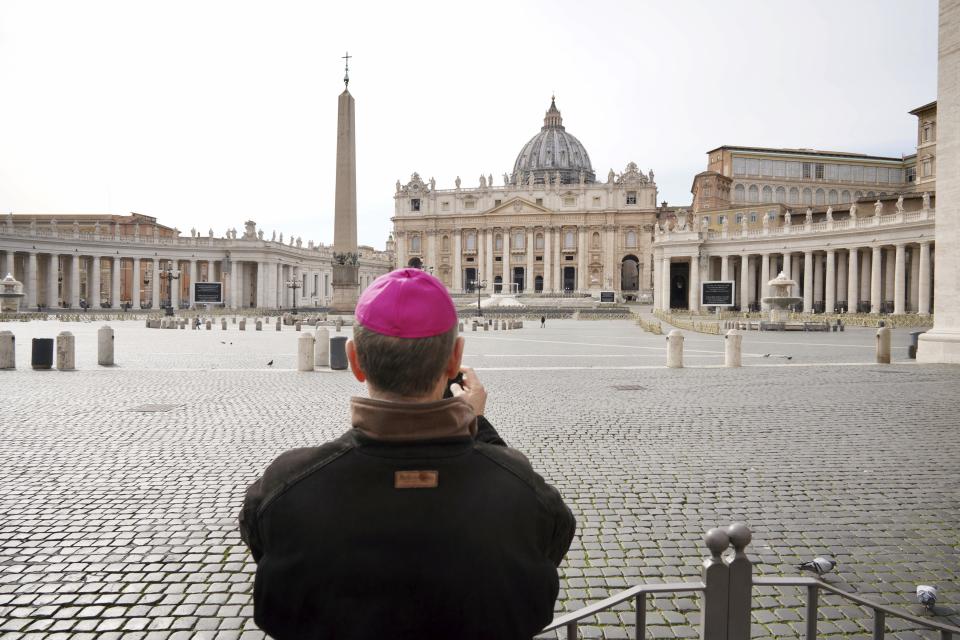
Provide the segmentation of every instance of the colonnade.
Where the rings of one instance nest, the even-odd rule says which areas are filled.
[[[670,292],[675,264],[688,263],[687,308],[698,311],[700,282],[704,280],[734,280],[738,306],[744,310],[761,308],[761,298],[769,296],[768,282],[780,272],[797,283],[792,295],[801,298],[803,312],[915,313],[928,315],[932,308],[935,248],[932,241],[847,246],[817,250],[773,251],[697,255],[685,257],[660,257],[657,278],[659,292]],[[665,308],[669,298],[667,294],[655,296],[657,308]]]

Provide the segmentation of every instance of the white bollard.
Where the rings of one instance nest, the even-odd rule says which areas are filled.
[[[725,336],[725,367],[741,367],[742,338],[742,334],[735,329],[730,329]]]
[[[683,368],[683,347],[684,337],[681,331],[674,329],[669,332],[666,338],[667,342],[667,368]]]
[[[329,330],[325,327],[318,327],[316,331],[314,351],[314,363],[316,367],[329,367]]]
[[[243,318],[239,320],[238,329],[241,331],[245,331],[246,325],[246,319]]]
[[[206,330],[212,330],[212,321],[208,319],[207,321],[206,319],[205,326]]]
[[[301,321],[297,321],[295,324],[295,331],[300,332],[302,327],[302,323]]]
[[[282,318],[278,317],[275,324],[276,331],[281,331],[281,319]]]
[[[75,369],[75,338],[72,333],[65,331],[58,334],[56,342],[56,365],[58,370],[65,371],[70,371]]]
[[[15,369],[15,335],[10,331],[0,331],[0,369]]]
[[[258,331],[262,331],[262,321],[258,318],[255,323],[255,330]]]
[[[308,333],[301,335],[298,339],[298,371],[313,371],[315,362],[315,351],[314,353],[315,342],[314,337]]]
[[[102,366],[114,366],[114,344],[115,338],[113,329],[106,324],[98,330],[98,364]]]
[[[890,364],[891,360],[891,331],[889,327],[883,326],[878,328],[876,335],[876,362],[880,364]]]

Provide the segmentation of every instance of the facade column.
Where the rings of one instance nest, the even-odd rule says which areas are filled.
[[[825,280],[824,276],[825,266],[825,257],[818,254],[814,254],[814,279],[813,296],[814,304],[820,302],[824,302],[824,310],[827,311],[824,295]],[[832,306],[829,311],[833,311]]]
[[[582,226],[579,229],[578,264],[579,262],[578,275],[579,291],[586,292],[589,288],[589,281],[587,271],[588,236],[586,227]]]
[[[424,256],[426,258],[424,262],[426,267],[433,267],[435,273],[439,276],[439,261],[437,249],[437,235],[438,233],[436,229],[428,229],[426,232],[426,244]],[[422,238],[420,242],[424,242]]]
[[[110,300],[112,309],[121,309],[121,304],[120,292],[121,290],[121,259],[117,253],[111,260],[111,289]]]
[[[37,255],[35,251],[31,251],[28,255],[26,274],[25,281],[26,287],[26,303],[27,309],[32,310],[36,309],[39,298],[38,295],[39,285]]]
[[[511,286],[512,278],[510,263],[511,233],[509,228],[504,228],[502,235],[502,287],[501,291],[504,293],[510,293],[512,288]]]
[[[812,251],[808,250],[804,252],[803,281],[803,309],[804,313],[812,313],[813,309],[813,256]]]
[[[98,254],[93,257],[93,267],[91,292],[88,299],[88,304],[94,309],[101,309],[102,294],[101,291],[102,286],[101,282],[102,274],[102,267],[101,258]]]
[[[160,276],[160,259],[154,256],[153,263],[152,294],[152,309],[157,311],[160,307],[160,291],[161,287]],[[135,308],[136,306],[136,298],[138,298],[139,285],[135,277],[134,288]],[[134,272],[137,271],[136,261],[139,261],[139,258],[135,258]]]
[[[910,250],[910,270],[909,293],[909,311],[913,313],[918,313],[919,293],[919,245],[913,245]]]
[[[130,287],[130,296],[133,309],[140,310],[142,302],[142,292],[143,278],[141,270],[142,268],[142,261],[138,256],[132,259],[132,275]],[[153,276],[153,286],[156,290],[155,300],[159,300],[159,291],[160,285],[157,266],[158,262],[154,260],[155,268]],[[158,301],[153,308],[157,309],[159,305]]]
[[[919,273],[918,299],[918,313],[922,315],[928,315],[930,311],[931,275],[931,247],[929,242],[922,242],[920,246]]]
[[[760,284],[761,298],[768,297],[769,293],[770,270],[771,254],[769,253],[765,253],[761,255],[761,282]],[[761,299],[762,309],[765,310],[769,310],[769,304],[765,303],[764,304]]]
[[[486,253],[485,258],[487,263],[486,266],[486,273],[488,285],[488,292],[493,294],[494,288],[494,264],[495,260],[494,251],[494,242],[495,234],[494,229],[488,229],[486,232]]]
[[[563,272],[563,268],[565,261],[562,254],[561,247],[563,231],[561,227],[556,227],[554,237],[554,254],[556,257],[556,261],[552,266],[554,282],[554,290],[558,292],[562,292],[564,287]]]
[[[484,231],[478,228],[476,232],[475,241],[475,255],[474,257],[476,269],[476,281],[479,283],[487,279],[484,272],[485,268],[485,254]]]
[[[870,293],[871,313],[876,314],[880,313],[880,306],[882,295],[881,283],[882,281],[881,274],[882,262],[881,255],[882,257],[881,247],[875,245],[872,249],[871,270],[871,282]]]
[[[854,248],[849,249],[848,260],[848,272],[847,307],[848,313],[856,313],[859,302],[859,278],[858,267],[859,265],[858,248]]]
[[[690,257],[689,276],[688,307],[691,312],[695,312],[699,310],[700,270],[699,255],[694,255]]]
[[[198,263],[196,259],[189,259],[189,278],[188,299],[190,308],[194,308],[196,303],[195,296],[195,283],[199,280],[198,275],[199,271],[198,267]]]
[[[75,309],[79,308],[80,294],[80,257],[76,252],[71,256],[70,265],[70,308]]]
[[[899,315],[905,313],[905,291],[906,287],[905,258],[906,247],[904,243],[896,244],[895,251],[894,292],[894,309],[893,313]]]
[[[462,292],[464,288],[463,283],[462,250],[462,233],[460,229],[454,229],[453,232],[453,288],[455,292]]]
[[[50,309],[56,309],[60,307],[59,287],[60,265],[60,255],[55,253],[49,256],[48,280],[47,295],[47,304]]]
[[[526,291],[535,292],[534,257],[535,233],[535,229],[531,227],[526,230],[526,262],[524,282],[524,287]]]
[[[748,253],[741,256],[740,269],[740,288],[739,293],[741,313],[748,311],[750,300],[750,257]]]
[[[544,233],[543,269],[544,278],[543,281],[543,292],[548,293],[553,291],[553,281],[554,279],[552,271],[552,239],[551,234],[552,228],[548,226],[544,226]]]
[[[828,249],[826,253],[826,276],[825,287],[826,291],[825,296],[825,313],[833,313],[836,305],[836,257],[834,249]]]
[[[406,257],[406,247],[407,237],[405,232],[398,232],[395,238],[396,262],[397,260],[396,268],[401,269],[406,267],[407,258]],[[325,291],[323,295],[327,295]]]

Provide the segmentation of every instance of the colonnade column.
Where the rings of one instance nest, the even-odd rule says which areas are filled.
[[[460,229],[454,229],[453,234],[453,242],[454,260],[453,267],[454,271],[453,276],[453,287],[456,292],[462,292],[463,287],[462,248],[462,234]]]
[[[154,256],[153,263],[152,294],[152,307],[155,311],[160,308],[160,262],[158,258]],[[134,286],[135,292],[135,298],[139,296],[139,285],[135,282]],[[136,271],[137,267],[135,262],[134,270]],[[136,307],[136,299],[134,303]]]
[[[847,302],[847,313],[856,313],[859,302],[859,285],[858,262],[858,248],[851,248],[848,255]]]
[[[905,245],[902,243],[896,245],[895,250],[894,294],[894,314],[901,314],[905,313],[905,279],[906,275],[905,270]]]
[[[824,293],[825,283],[825,257],[814,254],[814,277],[813,296],[814,304],[820,302],[824,302],[824,311],[832,312],[833,308],[827,309],[826,306]]]
[[[26,301],[28,309],[33,310],[37,305],[39,284],[37,258],[36,252],[29,252],[28,257],[25,281],[26,289]]]
[[[767,253],[761,254],[761,282],[760,284],[761,298],[770,296],[769,295],[770,267],[771,254]],[[769,310],[769,305],[765,303],[762,303],[763,310]]]
[[[919,288],[919,245],[913,245],[910,251],[910,272],[909,301],[908,303],[910,311],[915,313],[918,311],[919,295],[918,286]]]
[[[70,309],[80,309],[80,256],[75,253],[70,258]]]
[[[699,255],[692,255],[690,261],[688,301],[688,307],[691,312],[695,312],[699,310],[700,270]]]
[[[848,263],[848,254],[845,252],[838,252],[836,255],[836,287],[835,287],[837,302],[842,298],[846,297],[848,291],[847,278],[849,270]]]
[[[526,264],[524,282],[524,287],[526,291],[535,292],[534,257],[535,232],[533,228],[528,228],[526,232]]]
[[[918,310],[918,314],[927,315],[930,311],[931,274],[930,245],[929,241],[920,244],[919,277],[919,284],[918,289],[919,293]]]
[[[741,255],[740,272],[740,306],[741,312],[745,312],[749,309],[750,297],[750,256],[746,254]]]
[[[101,257],[97,255],[93,257],[93,263],[92,284],[88,297],[88,305],[95,309],[101,309],[102,294],[101,293],[101,284],[102,270]]]
[[[50,309],[54,309],[59,308],[60,304],[59,294],[60,256],[57,254],[50,254],[49,259],[47,297],[47,304]]]
[[[553,292],[552,256],[552,248],[551,227],[547,226],[544,229],[544,243],[543,266],[544,279],[543,280],[543,293]]]
[[[112,309],[121,309],[121,304],[120,294],[121,288],[121,259],[118,254],[111,258],[111,289],[110,300]]]
[[[803,285],[803,309],[804,313],[811,313],[813,310],[813,256],[812,251],[808,250],[804,252]]]
[[[228,291],[229,295],[229,306],[233,308],[240,308],[240,297],[238,289],[238,271],[241,267],[241,262],[234,260],[230,261],[229,282],[229,287]]]
[[[179,261],[173,261],[173,270],[177,272],[180,276],[180,278],[169,282],[170,294],[170,305],[174,310],[179,309],[181,288],[184,274],[180,269]]]
[[[729,280],[729,271],[730,255],[723,255],[721,258],[721,267],[720,280]]]
[[[134,257],[132,260],[132,276],[130,286],[130,292],[131,304],[135,310],[141,310],[142,301],[142,287],[143,283],[142,268],[142,262],[140,257]],[[159,273],[155,260],[155,264],[152,285],[156,291],[155,299],[159,301],[159,291],[160,285],[158,273]],[[154,302],[153,310],[159,308],[159,302]]]
[[[189,262],[189,279],[188,300],[191,308],[193,308],[196,302],[195,299],[195,286],[194,286],[198,279],[198,264],[196,259],[191,259]]]
[[[828,249],[826,253],[826,271],[825,294],[824,309],[825,313],[833,313],[836,305],[836,257],[834,249]]]
[[[267,262],[256,262],[257,269],[256,292],[256,307],[261,308],[266,306],[266,298]]]
[[[881,270],[882,266],[881,251],[881,247],[875,245],[872,249],[871,267],[870,311],[875,314],[880,312],[880,306],[882,293],[881,284]]]
[[[861,256],[860,275],[860,300],[866,302],[870,300],[872,271],[872,253],[865,248]]]
[[[883,250],[884,260],[883,285],[883,293],[880,300],[892,301],[895,296],[895,249],[889,248]]]

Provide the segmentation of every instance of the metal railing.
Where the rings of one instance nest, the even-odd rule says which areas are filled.
[[[740,522],[727,527],[710,529],[703,538],[712,555],[703,562],[703,578],[701,582],[647,584],[637,585],[570,613],[557,617],[544,629],[543,633],[564,629],[567,640],[576,640],[580,622],[629,600],[634,603],[634,637],[638,640],[645,638],[647,595],[661,593],[701,593],[700,638],[704,640],[749,640],[751,636],[752,591],[755,586],[807,588],[805,640],[816,640],[820,591],[829,592],[873,610],[873,640],[881,640],[885,637],[887,616],[899,618],[929,630],[939,632],[940,640],[951,640],[953,634],[960,634],[960,627],[922,618],[844,591],[817,578],[801,577],[752,577],[752,563],[744,551],[752,538],[749,528]],[[721,556],[732,545],[735,553],[726,559]]]

